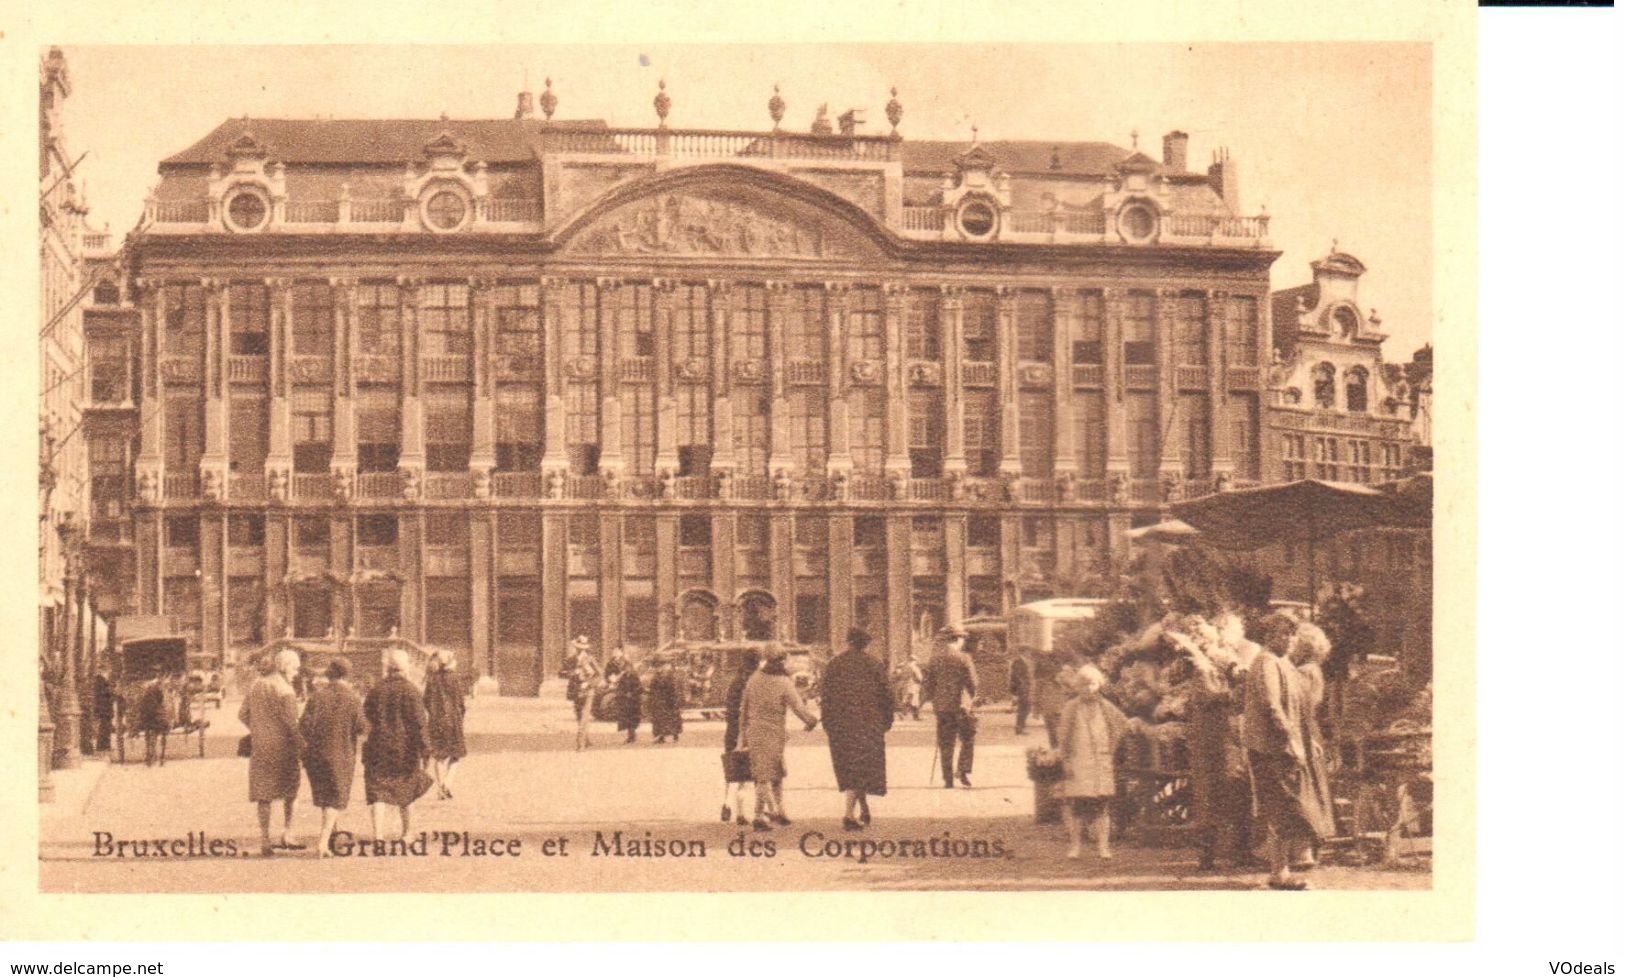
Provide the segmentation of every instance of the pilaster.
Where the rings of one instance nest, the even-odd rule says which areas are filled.
[[[966,592],[966,552],[967,518],[962,512],[944,515],[943,520],[946,574],[945,579],[945,622],[952,625],[959,625],[964,619],[967,601]]]
[[[1236,468],[1235,447],[1231,440],[1230,407],[1226,383],[1229,294],[1221,290],[1210,290],[1205,294],[1209,369],[1208,380],[1210,431],[1210,451],[1213,473],[1216,479],[1228,481]]]
[[[827,469],[830,474],[849,474],[853,466],[850,448],[849,413],[847,401],[851,370],[850,339],[850,287],[844,282],[829,282],[825,284],[826,294],[825,306],[829,341],[829,369],[827,373],[828,445]]]
[[[945,474],[962,477],[968,468],[964,447],[963,398],[963,371],[964,353],[963,342],[964,288],[956,285],[943,285],[940,309],[945,324],[942,341],[945,358],[943,397],[946,439],[944,465]]]
[[[480,475],[488,476],[496,464],[495,443],[494,348],[496,280],[488,277],[473,277],[469,279],[473,347],[471,367],[472,387],[472,431],[470,469],[475,475],[475,485],[480,484]]]
[[[787,333],[791,286],[783,282],[768,282],[766,286],[769,320],[771,391],[770,444],[769,470],[773,473],[790,470],[793,464],[790,454],[789,410],[787,398]]]
[[[600,451],[599,464],[601,473],[618,480],[624,474],[625,464],[620,388],[620,346],[622,330],[630,328],[630,314],[627,308],[628,293],[619,278],[602,277],[597,279],[598,301],[598,327],[600,416]],[[608,615],[600,615],[606,622]]]
[[[828,566],[829,631],[828,642],[833,651],[844,647],[846,633],[853,623],[853,517],[847,513],[838,513],[828,516]]]
[[[655,280],[652,291],[654,299],[655,354],[654,358],[656,418],[656,453],[655,466],[657,474],[675,473],[679,466],[676,436],[677,432],[677,407],[673,355],[673,304],[677,282],[669,279]]]
[[[622,520],[620,511],[606,510],[599,517],[599,592],[601,604],[599,646],[606,656],[611,649],[621,646],[624,641],[622,629],[624,610],[622,578],[623,574]]]
[[[358,461],[353,366],[357,341],[355,325],[356,320],[357,284],[356,279],[335,277],[328,282],[333,290],[334,337],[333,368],[333,453],[330,467],[339,486],[353,486]]]
[[[912,594],[912,557],[911,542],[912,526],[910,513],[892,510],[886,516],[886,601],[888,612],[888,629],[887,640],[893,662],[904,661],[912,649],[913,621]]]
[[[549,476],[543,482],[549,482],[555,473],[561,475],[568,470],[566,436],[566,407],[564,399],[562,309],[564,283],[558,279],[544,277],[538,281],[542,318],[543,342],[543,377],[544,411],[542,471]],[[544,632],[548,626],[544,618]]]
[[[1103,289],[1104,336],[1103,340],[1107,394],[1106,399],[1107,458],[1106,469],[1108,480],[1115,482],[1127,480],[1130,468],[1125,405],[1126,387],[1123,341],[1124,337],[1123,323],[1125,291],[1115,288]]]
[[[743,316],[738,306],[743,297],[727,278],[707,281],[707,290],[711,332],[711,368],[713,443],[712,469],[714,473],[731,472],[736,468],[733,426],[734,416],[731,393],[731,360],[732,348],[731,333],[736,317]]]
[[[469,515],[470,613],[470,654],[474,660],[469,666],[477,668],[480,675],[495,676],[496,662],[492,608],[495,569],[494,512],[486,509],[470,511]]]
[[[417,318],[420,280],[413,278],[400,278],[400,294],[401,361],[403,382],[401,394],[401,450],[398,468],[410,479],[420,478],[426,463],[423,395],[421,379],[423,368]]]
[[[1070,481],[1079,475],[1079,460],[1076,454],[1075,420],[1071,394],[1072,389],[1071,346],[1079,331],[1078,322],[1081,314],[1080,297],[1075,288],[1056,288],[1051,291],[1053,351],[1052,356],[1054,381],[1053,422],[1055,473],[1058,479]]]
[[[884,286],[887,354],[885,394],[886,398],[886,435],[884,468],[886,472],[906,476],[911,468],[908,452],[908,396],[910,388],[906,337],[908,289],[902,284],[888,283]]]
[[[1006,477],[1020,477],[1022,470],[1020,455],[1020,417],[1018,388],[1016,372],[1018,352],[1017,347],[1017,306],[1020,291],[1002,286],[998,291],[996,346],[998,360],[997,367],[1000,426],[1000,457],[998,469],[1000,475]]]

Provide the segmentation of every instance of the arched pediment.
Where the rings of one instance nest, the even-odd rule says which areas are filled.
[[[722,165],[693,168],[647,177],[619,187],[566,224],[556,236],[565,255],[765,261],[867,261],[879,255],[887,232],[859,207],[821,188],[793,178],[747,167]]]

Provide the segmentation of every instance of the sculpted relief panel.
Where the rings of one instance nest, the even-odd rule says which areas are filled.
[[[618,207],[592,224],[567,247],[569,251],[619,255],[715,256],[770,259],[812,259],[836,258],[866,250],[845,223],[804,204],[765,193],[735,195],[719,192],[687,191],[659,193]]]

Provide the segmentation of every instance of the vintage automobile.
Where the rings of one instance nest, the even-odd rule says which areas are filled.
[[[132,621],[120,628],[125,637],[114,645],[111,665],[114,696],[114,733],[118,763],[126,762],[126,737],[139,735],[144,743],[144,762],[149,766],[163,764],[167,759],[167,741],[170,735],[197,736],[199,757],[203,757],[208,720],[202,719],[200,695],[207,690],[207,678],[195,679],[189,672],[189,636],[143,627]]]

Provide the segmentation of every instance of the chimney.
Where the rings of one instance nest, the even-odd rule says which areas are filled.
[[[534,100],[533,93],[529,91],[520,91],[517,97],[517,104],[514,115],[514,120],[529,119],[534,116]]]
[[[1228,209],[1235,214],[1240,213],[1239,185],[1236,165],[1230,157],[1227,149],[1222,148],[1215,152],[1213,161],[1208,170],[1208,179],[1210,187],[1223,201]]]
[[[1181,131],[1171,131],[1163,136],[1163,162],[1166,167],[1175,172],[1185,172],[1187,167],[1188,134]]]
[[[839,132],[844,136],[852,136],[856,134],[857,128],[863,124],[863,112],[859,109],[850,109],[838,117]]]

